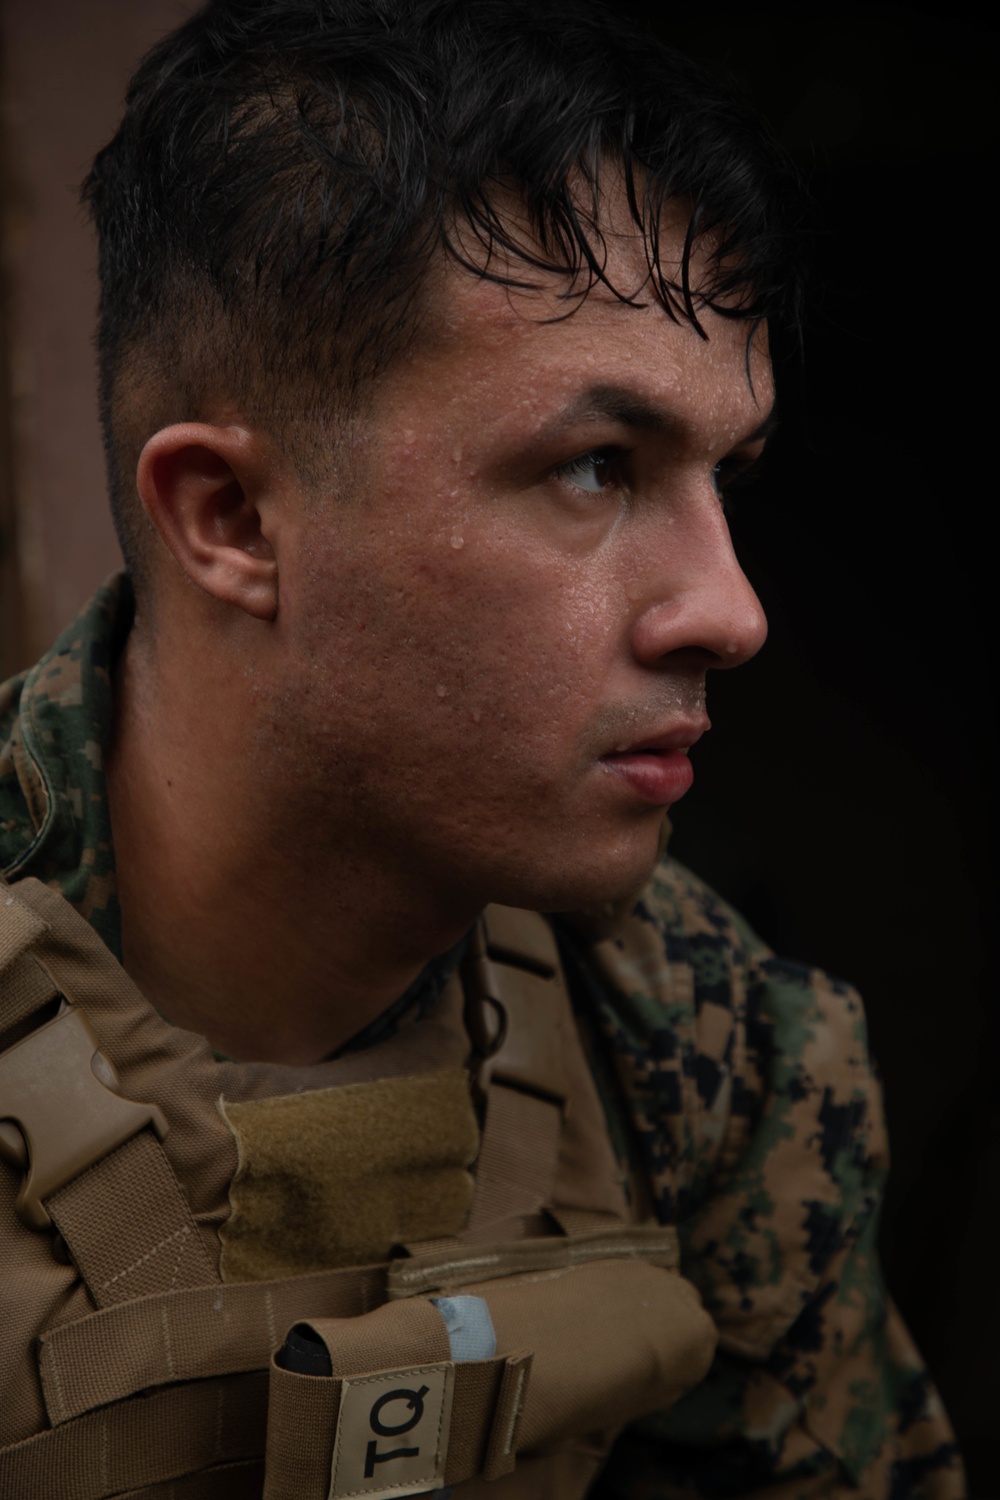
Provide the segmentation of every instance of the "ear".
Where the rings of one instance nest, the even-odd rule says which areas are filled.
[[[182,423],[161,430],[148,440],[140,455],[136,477],[138,491],[154,527],[186,575],[206,593],[261,620],[274,620],[278,607],[278,566],[274,543],[276,469],[269,443],[261,436],[238,426]]]

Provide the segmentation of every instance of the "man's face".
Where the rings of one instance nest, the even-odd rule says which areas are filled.
[[[541,293],[514,293],[454,267],[435,285],[435,336],[381,381],[352,490],[304,505],[302,546],[281,574],[280,614],[289,648],[280,735],[286,770],[292,753],[311,840],[389,870],[421,893],[476,906],[490,900],[543,909],[573,908],[619,897],[641,883],[656,858],[664,811],[690,784],[687,751],[707,727],[704,680],[709,669],[738,664],[758,650],[766,633],[761,610],[733,555],[718,488],[757,455],[773,394],[764,340],[756,338],[746,379],[746,324],[705,313],[706,341],[686,324],[673,324],[654,300],[634,309],[597,288],[568,319],[557,282]],[[640,244],[629,228],[612,242],[610,272],[617,286],[639,286],[645,269]]]

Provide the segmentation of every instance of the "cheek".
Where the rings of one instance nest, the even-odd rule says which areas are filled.
[[[576,742],[605,698],[609,664],[615,654],[607,590],[580,583],[534,557],[480,549],[470,537],[461,559],[446,559],[440,566],[423,559],[418,575],[429,591],[426,603],[417,596],[407,648],[413,682],[440,711],[430,733],[447,738],[463,726],[473,726],[492,759],[523,760],[527,751],[541,774],[550,753]]]
[[[414,755],[421,741],[428,747],[443,747],[460,732],[488,741],[492,754],[576,737],[600,701],[614,638],[608,586],[568,574],[531,553],[513,556],[507,546],[492,546],[467,526],[417,553],[383,553],[343,581],[342,604],[333,623],[337,694],[350,692],[354,710],[368,708],[375,733],[389,714],[408,724]]]
[[[624,590],[599,567],[563,557],[542,543],[533,546],[511,528],[453,513],[430,524],[411,519],[406,528],[385,524],[384,511],[377,542],[314,555],[310,568],[309,657],[321,679],[331,731],[382,755],[389,734],[396,736],[398,753],[415,764],[437,757],[454,759],[456,745],[484,755],[492,763],[522,759],[527,748],[543,760],[577,741],[606,699],[609,664],[615,659],[616,615],[612,600]]]

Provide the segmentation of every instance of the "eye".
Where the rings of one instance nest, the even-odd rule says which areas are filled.
[[[727,474],[727,464],[723,461],[716,464],[711,471],[712,484],[716,495],[720,500],[724,500],[727,486],[727,481],[731,476]]]
[[[725,459],[716,464],[712,470],[711,477],[714,490],[727,514],[731,513],[737,496],[749,485],[756,476],[758,460],[734,459]]]
[[[553,471],[556,477],[589,494],[602,494],[610,485],[621,483],[620,464],[623,450],[613,447],[604,447],[592,450],[558,467]]]

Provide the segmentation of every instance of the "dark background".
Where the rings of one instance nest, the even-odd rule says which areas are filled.
[[[996,614],[994,585],[996,284],[992,198],[997,188],[997,34],[973,23],[971,9],[881,4],[749,7],[700,3],[684,19],[670,5],[640,12],[669,41],[727,75],[765,114],[808,178],[814,200],[813,276],[804,371],[782,382],[783,421],[761,482],[738,501],[733,526],[738,551],[771,619],[771,637],[761,657],[737,673],[719,675],[709,696],[714,731],[695,753],[696,790],[676,811],[674,851],[743,911],[773,947],[855,981],[867,999],[872,1048],[883,1075],[894,1159],[881,1236],[887,1280],[935,1376],[965,1447],[973,1496],[1000,1495],[1000,1464],[991,1456],[1000,1390],[1000,1306],[994,1232],[1000,1188],[1000,1118],[995,1080],[999,1035],[990,922],[995,906],[993,727],[990,696]]]

